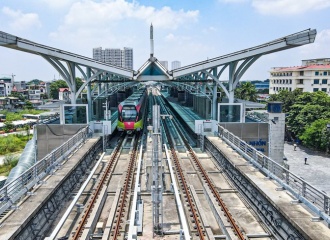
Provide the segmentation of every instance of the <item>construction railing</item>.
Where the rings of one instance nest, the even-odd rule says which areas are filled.
[[[256,167],[264,174],[271,179],[276,180],[281,187],[291,193],[295,197],[297,201],[303,203],[319,216],[319,218],[324,220],[330,228],[330,196],[326,193],[314,187],[303,179],[291,172],[286,168],[268,157],[241,139],[230,132],[220,125],[219,125],[219,136],[235,150]]]
[[[70,139],[54,150],[39,161],[38,161],[30,168],[14,180],[10,182],[5,184],[0,190],[0,215],[9,209],[15,207],[15,204],[24,194],[28,194],[34,185],[41,183],[46,176],[51,174],[57,167],[85,141],[88,135],[88,127],[84,127]]]

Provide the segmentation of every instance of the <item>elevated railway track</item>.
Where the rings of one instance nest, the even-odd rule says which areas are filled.
[[[258,187],[240,172],[242,168],[248,173],[262,175],[242,158],[237,157],[235,152],[217,137],[205,139],[206,153],[196,147],[196,138],[174,111],[155,88],[147,103],[160,105],[160,138],[161,144],[156,150],[153,134],[150,127],[153,107],[147,106],[144,131],[134,134],[118,134],[110,139],[101,157],[94,160],[94,164],[84,170],[86,176],[69,192],[65,193],[71,196],[63,201],[57,217],[48,218],[48,223],[42,223],[43,232],[28,235],[31,230],[19,233],[19,226],[14,234],[4,234],[10,223],[9,218],[16,219],[27,210],[25,204],[32,201],[35,196],[29,194],[16,210],[5,213],[0,226],[0,235],[6,239],[103,239],[247,239],[312,239],[317,234],[322,239],[330,239],[329,229],[320,221],[311,223],[315,233],[310,233],[289,219],[268,201],[265,193],[258,193]],[[153,171],[155,164],[153,157],[157,155],[159,159],[157,163],[158,175],[157,182]],[[60,174],[61,168],[57,168],[47,181],[51,186],[53,177]],[[37,224],[37,219],[30,224],[25,222],[24,229],[32,229]],[[156,199],[154,193],[155,186],[159,187],[161,197]],[[276,188],[267,178],[262,184]],[[159,221],[154,222],[156,213],[159,215]],[[289,199],[280,195],[275,198]],[[96,146],[100,150],[100,143]]]

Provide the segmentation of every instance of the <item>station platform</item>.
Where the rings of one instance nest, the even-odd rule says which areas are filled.
[[[303,235],[304,239],[315,239],[330,240],[330,230],[323,221],[313,221],[315,217],[303,204],[295,202],[293,197],[288,192],[283,190],[279,190],[280,186],[273,180],[267,178],[247,161],[218,137],[207,136],[207,139],[213,143],[231,163],[242,174],[250,181],[253,185],[290,223]]]
[[[296,203],[294,197],[286,191],[279,191],[280,187],[275,181],[267,178],[247,161],[224,142],[220,138],[212,136],[206,136],[215,146],[219,148],[226,157],[235,167],[239,171],[255,186],[264,197],[268,199],[273,206],[303,235],[305,239],[315,239],[330,240],[330,230],[323,221],[315,221],[315,216],[307,207],[300,203]],[[195,120],[203,119],[190,108],[183,106],[174,98],[169,96],[169,94],[161,92],[163,95],[193,131],[195,130]],[[301,172],[300,168],[297,168],[296,171]],[[289,153],[288,156],[292,156]]]
[[[29,228],[30,222],[36,220],[40,223],[44,222],[44,218],[38,214],[42,209],[45,204],[52,205],[47,203],[54,193],[58,195],[60,186],[69,178],[70,172],[74,171],[86,155],[100,139],[98,137],[89,139],[65,162],[62,165],[54,174],[47,177],[39,184],[34,187],[31,191],[12,211],[8,216],[3,218],[0,223],[0,235],[1,240],[13,239],[17,239],[17,234],[22,232],[24,228]],[[51,212],[57,208],[54,204],[53,206],[49,206],[49,213],[45,213],[50,217],[54,217]],[[59,199],[57,203],[60,204],[65,204]],[[27,237],[24,239],[32,239]],[[34,236],[32,234],[28,237]]]
[[[195,120],[201,120],[203,119],[200,115],[195,112],[189,107],[184,106],[178,102],[176,98],[171,97],[167,92],[161,92],[161,94],[165,97],[168,102],[182,118],[194,132],[195,128]]]

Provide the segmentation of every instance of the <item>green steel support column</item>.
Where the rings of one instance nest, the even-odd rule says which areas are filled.
[[[213,91],[212,106],[211,119],[216,120],[217,120],[217,84],[214,80],[213,82]]]
[[[87,96],[88,110],[88,114],[89,118],[88,121],[92,121],[93,105],[91,93],[91,84],[90,81],[87,85]],[[87,68],[87,78],[90,79],[91,75],[91,68]]]
[[[76,79],[75,68],[75,63],[71,62],[69,62],[68,65],[69,70],[70,74],[69,79],[70,77],[69,81],[71,82],[71,89],[70,87],[71,93],[71,104],[76,104],[76,81],[75,77]]]
[[[212,105],[211,118],[212,120],[216,120],[217,118],[217,86],[218,88],[217,82],[213,80],[213,90],[212,101]],[[212,73],[213,71],[213,76],[217,77],[217,68],[213,68]]]

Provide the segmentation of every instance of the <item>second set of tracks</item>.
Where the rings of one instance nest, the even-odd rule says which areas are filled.
[[[172,157],[173,158],[180,185],[183,191],[185,200],[189,208],[190,216],[194,224],[194,228],[197,231],[196,236],[199,236],[200,239],[207,239],[204,227],[202,226],[202,222],[199,216],[198,210],[191,194],[188,183],[186,179],[181,165],[175,149],[175,145],[172,140],[169,128],[165,121],[163,121]],[[207,186],[211,191],[213,195],[216,199],[229,222],[232,227],[234,234],[238,239],[242,240],[246,239],[233,217],[229,211],[225,203],[220,196],[213,183],[199,160],[197,156],[189,144],[188,140],[185,137],[179,126],[178,126],[174,120],[174,125],[182,140],[193,162],[198,169],[202,178]],[[170,110],[166,108],[160,98],[158,103],[161,103],[163,111],[167,114],[172,114]]]
[[[150,140],[151,133],[144,132],[131,135],[121,135],[110,144],[115,146],[110,154],[104,155],[99,166],[79,198],[78,203],[82,210],[74,209],[57,235],[58,238],[65,236],[61,239],[100,239],[104,240],[125,239],[136,239],[128,235],[131,216],[136,210],[131,208],[135,189],[133,179],[138,180],[139,196],[139,201],[143,203],[144,207],[140,213],[140,220],[139,225],[143,226],[142,239],[163,239],[165,234],[167,239],[175,239],[182,238],[182,224],[179,211],[173,205],[181,203],[175,202],[171,188],[172,181],[168,178],[170,170],[164,159],[164,155],[160,159],[165,162],[159,165],[163,168],[160,181],[164,184],[163,200],[164,212],[161,213],[163,221],[162,231],[155,234],[152,221],[153,217],[153,209],[152,188],[148,187],[152,177],[152,163],[148,163],[148,150],[152,144]],[[178,120],[161,118],[163,133],[163,143],[167,145],[170,151],[176,177],[178,183],[179,193],[191,239],[212,239],[219,236],[229,239],[249,239],[246,233],[255,231],[247,228],[237,216],[237,210],[229,201],[240,201],[233,184],[221,182],[228,180],[223,174],[219,166],[215,164],[211,157],[204,153],[202,162],[200,157],[190,145]],[[174,115],[159,96],[154,96],[152,103],[160,105],[162,115]],[[138,147],[145,144],[141,157],[143,159],[140,176],[135,176],[137,164]],[[255,220],[258,224],[258,232],[267,232],[264,226],[259,220]],[[225,192],[224,200],[220,194],[219,189]],[[257,218],[256,214],[250,213],[249,218]],[[143,135],[148,136],[146,141],[142,140]],[[219,182],[214,181],[220,176]],[[165,206],[172,206],[168,210]]]

